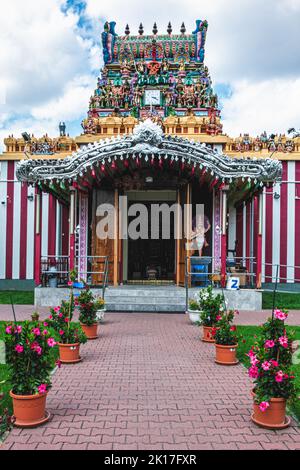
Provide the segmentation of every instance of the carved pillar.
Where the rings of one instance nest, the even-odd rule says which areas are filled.
[[[226,283],[226,269],[227,249],[227,232],[226,228],[227,214],[227,192],[226,190],[222,190],[222,209],[221,232],[221,283],[222,287],[225,287]]]
[[[258,199],[258,224],[257,241],[256,239],[257,247],[256,272],[256,288],[259,289],[261,288],[262,266],[262,237],[263,215],[263,193],[260,193]]]
[[[70,196],[69,217],[69,269],[70,271],[74,269],[75,265],[75,199],[76,191],[74,188],[70,188]]]
[[[78,194],[79,198],[79,248],[78,271],[78,275],[79,279],[87,280],[87,254],[88,222],[88,194],[81,192]]]

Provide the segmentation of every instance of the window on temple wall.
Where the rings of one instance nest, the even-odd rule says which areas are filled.
[[[176,127],[176,133],[181,133],[181,127]]]
[[[16,146],[16,152],[20,151],[19,150],[19,146],[17,144]]]
[[[125,132],[125,127],[123,126],[121,126],[120,131],[121,134],[124,134]]]
[[[107,134],[107,128],[103,128],[102,131],[103,134]]]
[[[184,127],[183,129],[183,133],[186,133],[187,135],[188,131],[188,127]]]
[[[119,133],[119,129],[118,128],[114,128],[113,130],[114,134],[118,134]]]
[[[194,128],[194,133],[199,133],[199,128],[197,127]]]
[[[97,134],[101,134],[101,126],[97,126],[96,128],[96,132]]]
[[[206,131],[206,126],[205,125],[201,125],[201,133],[205,133]]]

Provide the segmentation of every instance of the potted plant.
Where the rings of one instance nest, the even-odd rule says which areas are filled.
[[[97,308],[98,308],[93,295],[92,292],[86,284],[85,289],[84,289],[77,298],[76,304],[78,308],[79,312],[79,319],[82,329],[86,336],[88,340],[92,340],[98,338],[97,331],[98,327],[97,318]]]
[[[201,312],[199,308],[199,304],[196,299],[191,299],[193,298],[189,299],[188,308],[188,312],[191,323],[196,323],[200,321],[200,314]]]
[[[62,363],[76,363],[81,361],[80,352],[80,344],[85,343],[87,339],[80,325],[72,322],[75,305],[72,290],[68,301],[62,301],[62,305],[55,308],[51,308],[49,319],[49,323],[59,337],[58,345],[59,349],[60,359]]]
[[[238,338],[236,330],[236,326],[231,324],[234,318],[234,315],[239,312],[232,310],[228,312],[224,312],[218,317],[217,326],[213,328],[212,333],[215,340],[216,356],[215,362],[219,364],[226,365],[235,365],[239,363],[236,357],[236,352],[238,345]]]
[[[104,321],[105,309],[105,302],[103,298],[99,296],[95,298],[96,313],[96,317],[97,319],[100,323]]]
[[[33,322],[39,321],[39,313],[36,311],[35,311],[31,314],[31,318]]]
[[[223,303],[223,299],[220,294],[214,295],[213,293],[212,286],[200,290],[199,297],[199,307],[201,311],[200,316],[200,323],[203,327],[203,334],[202,341],[207,342],[215,342],[214,338],[212,334],[212,329],[216,324],[220,315],[224,310]]]
[[[54,349],[56,342],[49,331],[43,324],[37,323],[32,323],[27,321],[20,325],[9,323],[5,325],[6,360],[10,370],[10,379],[12,386],[10,393],[13,403],[13,411],[15,419],[15,425],[21,427],[34,427],[44,423],[49,420],[50,415],[46,408],[46,400],[48,391],[51,386],[50,374],[54,367],[56,358]]]
[[[275,309],[273,318],[269,318],[265,324],[261,326],[261,332],[256,343],[252,347],[248,353],[250,364],[248,372],[250,377],[254,379],[254,388],[252,392],[254,403],[252,417],[252,421],[259,426],[270,429],[282,429],[288,427],[290,423],[290,419],[286,414],[286,407],[287,401],[292,401],[296,395],[296,390],[294,382],[294,375],[291,369],[293,347],[292,349],[293,335],[287,332],[284,322],[288,315],[287,312]]]
[[[6,435],[10,430],[15,421],[15,417],[10,415],[8,408],[4,408],[2,414],[1,416],[0,414],[0,444],[1,446],[1,442],[5,437]],[[4,397],[4,393],[0,393],[0,405]],[[0,385],[5,382],[5,381],[1,382],[0,381]]]

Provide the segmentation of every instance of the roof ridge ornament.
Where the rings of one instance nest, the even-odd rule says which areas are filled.
[[[134,142],[139,143],[145,143],[147,146],[150,145],[157,147],[162,141],[163,137],[163,131],[161,127],[150,119],[146,119],[146,120],[142,122],[135,126],[132,137]]]

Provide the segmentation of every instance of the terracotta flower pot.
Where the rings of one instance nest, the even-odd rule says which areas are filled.
[[[43,394],[27,395],[17,395],[10,391],[10,396],[12,397],[13,405],[13,413],[15,417],[15,426],[24,428],[29,427],[35,427],[41,425],[49,420],[50,414],[46,409],[46,403],[47,393]]]
[[[205,342],[214,343],[215,341],[214,336],[213,338],[212,331],[213,327],[203,326],[203,334],[202,341]]]
[[[216,357],[215,362],[219,364],[226,365],[235,365],[239,362],[236,357],[237,344],[233,345],[225,345],[215,344],[216,350]]]
[[[286,414],[286,399],[282,398],[272,398],[269,402],[270,406],[264,412],[260,410],[259,405],[253,402],[253,412],[251,416],[252,421],[257,425],[264,428],[269,429],[282,429],[287,428],[290,424],[291,420]],[[252,393],[253,399],[255,398],[255,394],[253,390]]]
[[[80,350],[80,343],[68,344],[58,343],[59,348],[60,360],[63,363],[77,363],[81,361],[81,358],[79,354]]]
[[[94,323],[93,325],[86,325],[82,323],[81,322],[81,327],[86,336],[88,340],[93,340],[98,338],[97,332],[98,328],[98,323]]]

